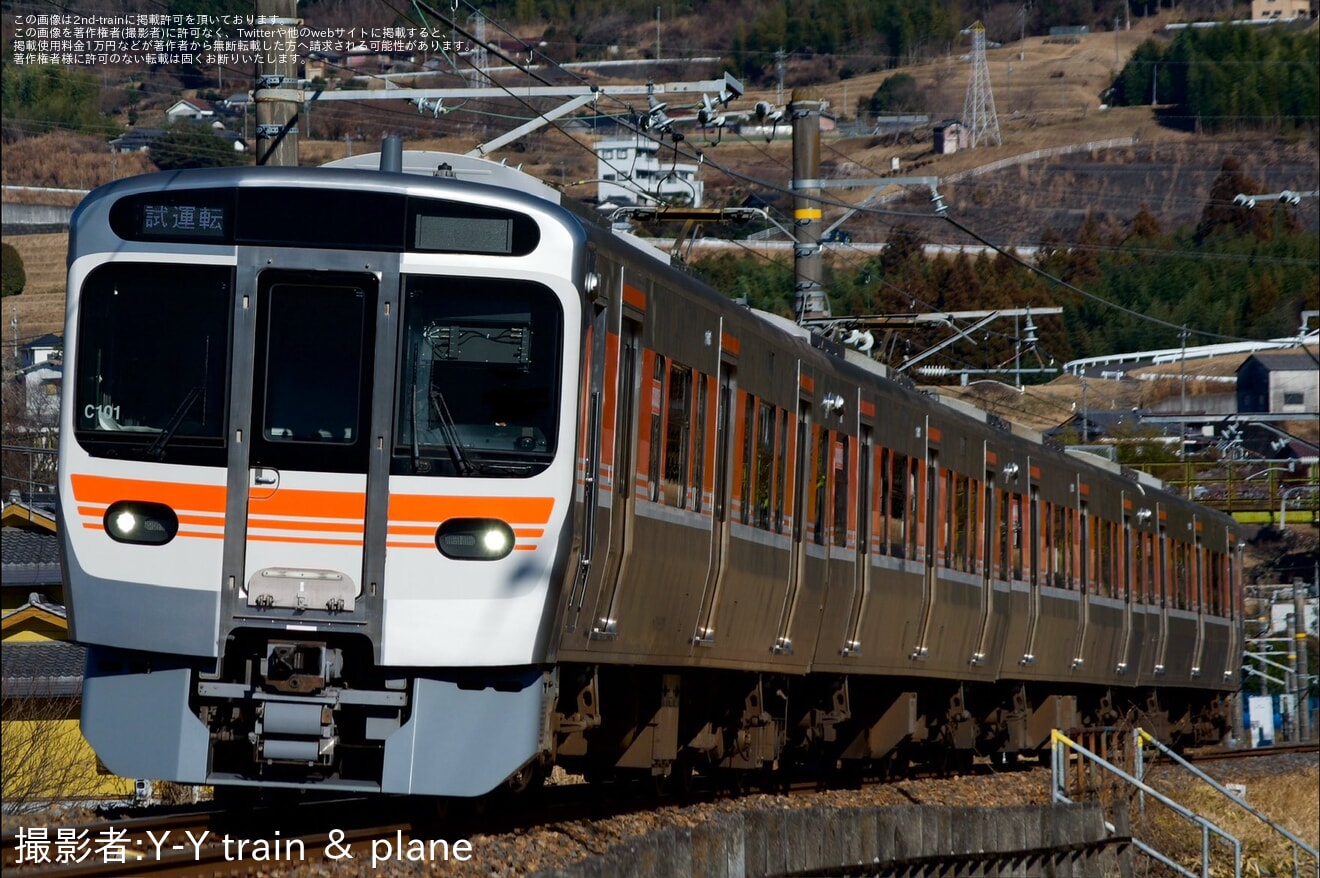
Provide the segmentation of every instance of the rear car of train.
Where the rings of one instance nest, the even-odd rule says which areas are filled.
[[[201,784],[282,786],[459,796],[482,795],[533,763],[546,747],[546,704],[553,696],[546,633],[568,547],[586,250],[580,225],[554,204],[507,186],[361,170],[248,168],[152,175],[118,182],[91,193],[74,217],[70,247],[60,474],[61,530],[74,638],[90,647],[83,697],[82,732],[115,774]]]

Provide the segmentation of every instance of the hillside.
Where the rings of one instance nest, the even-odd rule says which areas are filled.
[[[827,100],[838,124],[822,138],[822,177],[885,177],[897,159],[900,175],[947,178],[1005,161],[1016,164],[939,187],[950,214],[995,242],[1033,248],[1049,233],[1068,243],[1088,217],[1102,228],[1126,225],[1145,204],[1165,231],[1196,222],[1224,160],[1233,156],[1262,191],[1320,190],[1316,137],[1268,133],[1207,137],[1162,126],[1151,107],[1102,109],[1102,97],[1119,66],[1171,13],[1133,21],[1133,29],[1062,39],[1029,36],[986,52],[1004,144],[937,156],[931,150],[929,127],[901,136],[850,135],[859,98],[867,98],[889,77],[904,72],[916,81],[924,112],[933,120],[961,115],[969,68],[963,44],[922,63],[840,78],[837,63],[798,54],[785,67],[786,99],[799,86]],[[313,108],[307,127],[318,136],[300,142],[301,162],[314,165],[353,152],[375,151],[384,134],[403,134],[409,147],[463,152],[512,127],[528,110],[517,101],[469,102],[450,113],[422,114],[406,102],[374,102]],[[689,156],[701,150],[708,204],[740,203],[751,193],[786,208],[792,144],[726,133],[716,145],[713,132],[688,127],[682,147]],[[6,184],[83,188],[146,169],[141,156],[111,158],[96,139],[54,135],[9,144],[0,174]],[[17,314],[25,338],[57,330],[62,323],[63,237],[9,238],[28,264],[28,293],[3,303],[4,326]],[[596,173],[588,137],[548,127],[495,154],[577,197],[591,197]],[[975,243],[934,216],[926,189],[918,187],[907,202],[886,204],[884,211],[854,214],[845,227],[854,245],[830,250],[827,258],[844,268],[865,260],[857,245],[887,240],[895,222],[917,223],[929,242],[960,246]],[[643,81],[648,74],[661,81],[718,77],[720,64],[629,68],[627,77],[584,73],[605,86]],[[829,224],[873,190],[829,189],[824,221]],[[140,112],[196,91],[172,88],[165,77],[145,90]],[[1038,151],[1117,139],[1131,139],[1129,147],[1074,152],[1048,159],[1030,158]],[[776,89],[762,84],[732,104],[730,110],[748,110],[759,100],[776,101]],[[1320,229],[1317,199],[1307,199],[1293,211],[1304,229]],[[686,31],[666,19],[665,39],[676,46]],[[454,77],[437,76],[415,84],[453,84]],[[601,100],[604,112],[622,106]],[[327,9],[314,3],[307,14]],[[505,76],[508,84],[529,80]]]

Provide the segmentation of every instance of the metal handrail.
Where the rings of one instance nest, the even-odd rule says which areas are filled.
[[[1294,878],[1301,878],[1299,848],[1308,854],[1316,867],[1317,874],[1320,874],[1320,856],[1317,849],[1277,823],[1176,753],[1169,747],[1141,728],[1132,730],[1137,779],[1144,781],[1144,758],[1143,741],[1150,744],[1226,797],[1235,804],[1273,829],[1292,843]]]
[[[1242,848],[1240,840],[1208,820],[1198,815],[1074,741],[1056,729],[1051,732],[1051,761],[1053,801],[1068,804],[1073,802],[1066,796],[1067,770],[1067,751],[1071,750],[1101,768],[1127,782],[1145,795],[1149,795],[1201,829],[1202,839],[1202,854],[1200,878],[1210,878],[1210,834],[1215,834],[1232,846],[1234,854],[1234,878],[1242,878]],[[1133,843],[1139,850],[1189,878],[1199,878],[1195,874],[1133,836]]]

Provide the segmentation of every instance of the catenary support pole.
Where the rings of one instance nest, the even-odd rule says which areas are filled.
[[[297,0],[256,0],[257,30],[260,48],[254,100],[256,107],[256,161],[257,165],[294,166],[298,164],[298,128],[302,95],[297,83]]]

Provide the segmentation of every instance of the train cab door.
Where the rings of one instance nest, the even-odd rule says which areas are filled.
[[[245,557],[237,614],[286,616],[352,613],[363,592],[376,328],[380,283],[376,275],[357,272],[266,270],[257,275],[255,298],[241,307],[255,308],[251,384],[251,409],[247,432],[247,492]]]

